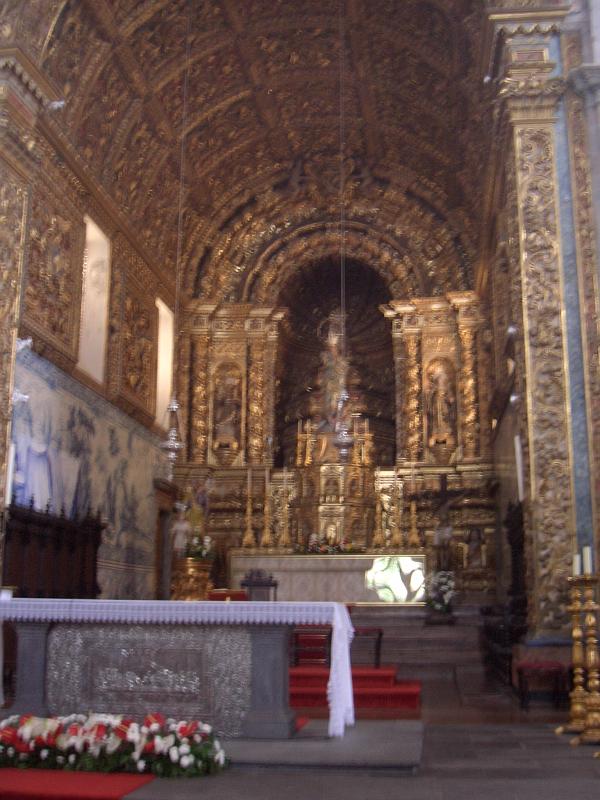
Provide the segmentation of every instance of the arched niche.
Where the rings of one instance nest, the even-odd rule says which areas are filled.
[[[319,407],[320,377],[326,345],[327,321],[331,314],[340,311],[340,263],[338,254],[331,254],[305,264],[290,276],[279,292],[277,305],[288,309],[285,335],[281,338],[276,368],[275,422],[276,463],[293,465],[295,461],[296,434],[299,422],[317,416]],[[349,258],[345,265],[346,301],[346,335],[349,366],[347,382],[352,412],[360,416],[360,425],[367,420],[374,435],[376,464],[393,465],[395,457],[395,414],[393,356],[390,327],[378,308],[390,300],[390,288],[375,269],[365,262]]]

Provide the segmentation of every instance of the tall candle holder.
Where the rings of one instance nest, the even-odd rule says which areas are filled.
[[[268,549],[273,547],[273,542],[271,530],[271,515],[270,492],[268,481],[266,483],[265,487],[264,506],[264,518],[263,531],[261,539],[261,548]]]
[[[585,699],[585,726],[579,737],[574,740],[574,744],[582,743],[593,744],[600,744],[600,677],[598,653],[597,619],[598,605],[595,599],[595,592],[598,580],[598,575],[587,574],[582,576],[583,588],[584,633],[585,643],[585,665],[587,676],[587,693]]]
[[[417,548],[421,546],[417,522],[417,507],[416,500],[410,500],[410,527],[408,539],[408,545],[412,548]]]
[[[247,495],[246,506],[246,512],[245,516],[246,522],[244,536],[242,542],[242,547],[246,549],[254,548],[256,545],[253,528],[253,503],[250,473],[249,470],[249,475]]]
[[[402,484],[396,478],[394,483],[393,500],[393,521],[394,521],[391,540],[391,547],[396,550],[402,547],[402,514],[403,492]]]
[[[555,732],[559,735],[566,733],[581,733],[585,729],[587,692],[585,688],[585,659],[583,638],[582,617],[583,606],[582,601],[582,595],[584,583],[584,576],[578,575],[568,578],[570,589],[570,603],[567,608],[571,616],[573,687],[569,695],[570,701],[569,721],[566,725],[558,727]]]
[[[289,523],[289,491],[286,482],[284,482],[284,486],[282,492],[282,532],[279,543],[281,548],[287,549],[291,549],[291,543]]]

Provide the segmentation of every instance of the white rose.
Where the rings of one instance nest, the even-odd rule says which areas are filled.
[[[189,744],[185,743],[184,743],[179,746],[179,753],[183,756],[188,755],[191,751]]]
[[[42,749],[40,752],[40,756],[41,760],[45,760],[48,756],[49,754],[49,750],[47,749]]]
[[[171,760],[173,763],[177,763],[179,760],[179,751],[177,747],[176,746],[172,746],[169,750],[169,756]]]
[[[15,751],[13,747],[9,747],[7,751],[7,753],[9,757],[13,757],[15,752]]]
[[[138,741],[140,736],[140,728],[138,724],[134,722],[129,727],[127,731],[127,740],[134,743]]]
[[[223,766],[225,762],[225,755],[224,751],[221,749],[215,753],[214,760],[219,765]]]
[[[150,727],[150,732],[155,733],[159,732],[160,730],[160,725],[158,722],[154,722]]]
[[[180,762],[181,767],[185,769],[189,766],[192,762],[189,755],[182,755]]]
[[[144,760],[140,759],[137,763],[137,768],[140,773],[145,771],[146,763]]]
[[[69,764],[74,764],[76,759],[76,755],[74,753],[70,753],[72,754],[69,754],[68,759]]]

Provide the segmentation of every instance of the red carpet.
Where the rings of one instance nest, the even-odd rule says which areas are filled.
[[[377,668],[353,666],[352,671],[354,692],[355,714],[357,718],[413,718],[419,715],[420,709],[421,683],[417,681],[396,681],[396,668],[391,666]],[[296,709],[303,709],[310,717],[327,716],[328,709],[326,692],[329,672],[328,667],[318,666],[299,666],[290,668],[290,706]]]
[[[0,800],[117,800],[155,779],[152,775],[139,775],[116,773],[67,772],[56,770],[2,768],[0,772]]]

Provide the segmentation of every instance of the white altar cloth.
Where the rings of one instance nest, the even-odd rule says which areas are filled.
[[[328,734],[333,737],[343,737],[345,726],[354,724],[354,711],[350,651],[350,646],[354,632],[347,609],[343,604],[331,602],[199,602],[177,601],[37,599],[14,598],[0,604],[0,620],[15,622],[111,623],[146,624],[245,624],[288,625],[311,624],[332,626],[331,664],[328,685],[329,721]]]

